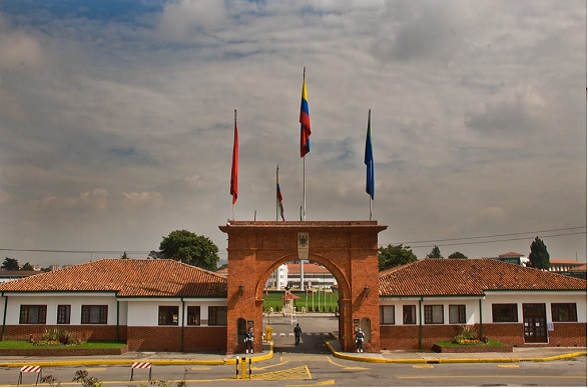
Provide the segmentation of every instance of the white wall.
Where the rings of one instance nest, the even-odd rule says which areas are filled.
[[[522,303],[546,303],[546,314],[548,322],[552,322],[551,315],[551,303],[576,303],[578,322],[583,323],[587,322],[587,312],[586,293],[576,292],[565,293],[545,292],[488,292],[486,296],[482,301],[482,315],[483,323],[492,323],[492,304],[509,304],[516,303],[518,311],[518,322],[522,324],[523,320]],[[422,302],[422,306],[429,305],[444,305],[444,324],[449,324],[449,305],[466,305],[466,324],[474,324],[480,322],[480,315],[479,298],[474,297],[470,298],[427,298],[425,297]],[[416,305],[417,313],[417,324],[419,324],[419,314],[418,310],[420,298],[396,298],[382,297],[380,300],[380,306],[389,305],[395,305],[395,325],[402,325],[403,319],[402,315],[403,305]],[[422,316],[424,321],[424,312]]]
[[[57,322],[57,305],[71,305],[70,325],[77,325],[81,324],[81,305],[108,305],[107,325],[116,325],[117,317],[116,300],[114,295],[96,294],[59,295],[53,294],[30,294],[26,296],[17,295],[13,296],[8,295],[8,302],[6,320],[6,325],[18,325],[20,316],[20,305],[47,305],[46,325],[55,325]],[[2,310],[4,307],[4,300],[2,300]],[[121,325],[125,323],[119,321]],[[4,316],[4,310],[1,315]]]
[[[200,306],[200,310],[202,326],[207,325],[203,322],[208,322],[208,306],[227,306],[227,299],[222,299],[210,300],[204,299],[187,299],[184,304],[186,311],[182,312],[182,304],[180,300],[170,299],[148,299],[138,300],[124,300],[128,305],[128,326],[158,326],[158,320],[159,306],[177,306],[179,311],[178,320],[178,326],[180,326],[183,318],[182,315],[187,312],[188,306]]]
[[[586,294],[576,293],[535,292],[523,293],[503,292],[489,292],[483,302],[483,309],[482,311],[484,323],[492,323],[492,304],[508,304],[517,303],[518,323],[523,323],[523,314],[522,305],[529,303],[545,303],[547,322],[552,322],[551,313],[551,303],[575,303],[576,305],[578,322],[585,323],[587,314],[586,301]]]

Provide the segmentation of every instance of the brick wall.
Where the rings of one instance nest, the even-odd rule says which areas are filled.
[[[586,323],[554,323],[554,330],[548,332],[548,343],[540,344],[525,343],[524,334],[522,323],[485,323],[483,327],[483,335],[508,345],[523,347],[559,346],[566,347],[586,347],[587,339],[586,333],[587,327]],[[419,350],[419,325],[381,325],[380,330],[381,348],[385,350]],[[459,331],[459,325],[424,325],[422,336],[423,351],[430,351],[436,342],[452,340]]]
[[[184,352],[203,352],[212,351],[220,353],[226,353],[226,348],[227,326],[213,326],[209,327],[185,327],[185,335]]]
[[[182,352],[182,331],[181,327],[160,326],[154,327],[148,326],[146,327],[127,327],[128,336],[127,343],[129,351],[151,351]],[[191,352],[212,351],[225,353],[226,349],[226,332],[227,330],[225,326],[217,327],[184,327],[184,352]]]
[[[34,340],[40,340],[46,329],[64,329],[73,335],[73,337],[83,341],[91,340],[94,341],[116,341],[116,326],[100,325],[7,325],[5,328],[5,334],[4,339],[15,340],[29,340],[31,334]],[[126,342],[126,326],[119,326],[119,341]]]

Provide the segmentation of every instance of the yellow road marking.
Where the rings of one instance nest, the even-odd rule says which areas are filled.
[[[496,366],[499,366],[497,367],[508,368],[520,368],[520,366],[515,364],[500,364]]]
[[[191,367],[190,370],[197,371],[201,371],[210,370],[211,368],[212,367],[202,366],[197,366],[195,367]]]
[[[263,370],[280,366],[284,365],[290,362],[288,361],[284,361],[277,364],[270,365],[263,367],[252,367],[252,370]]]
[[[432,365],[414,365],[411,367],[415,368],[424,369],[431,369],[435,367]]]
[[[316,386],[335,385],[335,380],[331,379],[332,380],[326,380],[317,382],[313,384],[288,384],[284,386],[291,386],[300,387],[309,386],[307,387]]]
[[[586,379],[586,375],[582,376],[541,376],[537,375],[533,376],[513,375],[509,375],[504,378],[521,378],[528,379],[535,378],[542,379],[546,378],[559,379]],[[486,379],[493,378],[497,378],[497,375],[439,375],[435,376],[427,376],[427,378],[482,378]],[[424,376],[397,376],[397,378],[402,379],[419,379]]]
[[[335,362],[329,357],[328,356],[328,361],[333,365],[340,367],[344,369],[351,370],[369,370],[370,368],[363,367],[347,366],[339,364]]]

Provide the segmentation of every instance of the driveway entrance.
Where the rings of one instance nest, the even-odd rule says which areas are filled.
[[[256,352],[261,351],[264,331],[262,316],[263,294],[265,283],[274,270],[281,264],[300,259],[306,259],[320,264],[327,268],[336,279],[339,290],[339,311],[338,330],[342,351],[354,351],[354,330],[367,324],[369,340],[365,347],[367,352],[380,352],[378,276],[378,232],[385,230],[387,226],[378,225],[377,221],[309,221],[291,222],[257,221],[230,221],[219,229],[228,234],[227,354],[241,353],[244,349],[243,341],[239,334],[244,324],[248,327],[253,327],[255,335],[254,348]]]
[[[325,339],[332,340],[330,333],[337,335],[339,319],[332,314],[321,314],[319,315],[309,314],[298,316],[296,323],[291,324],[289,318],[283,320],[279,318],[273,317],[271,325],[273,333],[272,338],[274,345],[274,353],[306,353],[317,354],[330,353],[324,342]],[[293,330],[297,322],[301,326],[302,332],[301,340],[300,344],[296,345]]]

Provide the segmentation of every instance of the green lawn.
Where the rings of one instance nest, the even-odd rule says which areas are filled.
[[[27,341],[13,340],[2,340],[0,343],[0,350],[3,349],[58,349],[66,347],[66,345],[58,345],[36,346]],[[81,343],[77,345],[67,345],[67,348],[76,349],[113,349],[122,348],[126,344],[121,342],[99,341],[87,341]]]
[[[335,312],[338,305],[338,293],[336,292],[315,291],[314,294],[311,292],[294,292],[292,293],[300,298],[294,301],[294,305],[299,312],[303,306],[306,308],[308,312]],[[282,310],[282,298],[285,294],[284,291],[271,291],[266,295],[264,294],[263,310],[267,312],[271,306],[274,310],[276,313]]]

